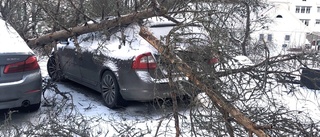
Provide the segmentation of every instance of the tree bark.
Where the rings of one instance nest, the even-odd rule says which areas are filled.
[[[176,64],[177,68],[187,76],[196,86],[207,94],[214,104],[220,107],[226,112],[230,114],[236,121],[238,123],[245,127],[249,132],[254,132],[257,136],[261,137],[265,137],[269,135],[265,134],[263,130],[257,128],[257,126],[247,117],[238,109],[234,106],[228,103],[226,99],[220,94],[205,84],[202,83],[200,79],[193,71],[189,65],[184,62],[176,55],[172,52],[166,50],[169,48],[165,48],[161,42],[150,32],[145,27],[141,27],[140,33],[139,34],[160,52],[169,61],[173,64]]]
[[[250,24],[251,26],[250,22],[251,22],[250,16],[251,16],[250,14],[251,10],[250,12],[250,7],[248,3],[244,2],[244,4],[246,8],[246,15],[247,13],[246,20],[246,29],[244,38],[242,44],[241,42],[242,54],[246,56],[247,56],[248,53],[247,52],[246,48],[248,41],[248,40],[250,36]]]
[[[153,9],[155,8],[151,8],[142,11],[128,14],[114,19],[102,21],[102,22],[94,24],[87,24],[83,26],[79,26],[65,30],[62,30],[47,34],[40,37],[27,40],[27,44],[32,48],[39,46],[43,46],[48,43],[55,41],[63,40],[71,37],[87,33],[98,31],[104,29],[106,29],[121,25],[129,24],[135,21],[136,21],[156,16],[160,16],[166,14],[167,10],[165,8]]]

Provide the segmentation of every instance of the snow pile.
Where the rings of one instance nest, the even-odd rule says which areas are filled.
[[[33,54],[33,52],[27,45],[16,31],[7,23],[4,20],[0,19],[0,38],[1,44],[0,49],[0,53],[15,53],[20,52]]]

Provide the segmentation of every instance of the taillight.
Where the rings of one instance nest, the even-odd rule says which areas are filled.
[[[208,64],[215,64],[219,62],[219,58],[215,57],[213,57],[213,58],[209,60]]]
[[[29,57],[24,61],[11,64],[6,65],[4,69],[4,74],[13,73],[28,71],[40,69],[39,65],[35,56],[31,56]]]
[[[145,53],[140,55],[136,57],[132,65],[132,68],[135,69],[155,69],[156,67],[156,62],[154,58],[150,52],[149,53]]]

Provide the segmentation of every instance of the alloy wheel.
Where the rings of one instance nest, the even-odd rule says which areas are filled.
[[[51,56],[48,61],[47,66],[47,70],[49,75],[53,81],[59,81],[63,79],[62,73],[60,68],[61,67],[57,66],[57,63],[54,56]]]
[[[102,95],[104,100],[108,106],[113,106],[114,103],[115,105],[116,99],[116,84],[114,78],[109,74],[107,74],[103,77],[102,82]]]

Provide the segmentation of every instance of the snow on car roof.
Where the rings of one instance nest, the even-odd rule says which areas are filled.
[[[169,25],[176,25],[176,23],[174,23],[174,22],[167,19],[168,18],[160,17],[152,17],[144,20],[145,24],[143,25],[147,26],[152,27],[150,26],[154,26]],[[180,22],[183,22],[184,21],[183,19],[176,18],[174,19]]]
[[[251,66],[255,64],[246,56],[238,55],[240,56],[236,56],[233,58],[237,60],[238,61],[239,61],[240,64],[245,65]]]
[[[129,60],[133,58],[138,55],[145,53],[150,52],[154,54],[158,54],[158,51],[139,35],[140,28],[139,24],[135,22],[127,26],[122,30],[123,34],[119,31],[113,34],[108,38],[106,39],[104,35],[100,34],[97,32],[80,35],[78,38],[80,47],[81,47],[82,51],[91,52],[101,53],[112,57],[116,59]],[[162,36],[167,35],[172,28],[176,24],[163,17],[153,17],[155,18],[150,18],[146,20],[144,26],[147,26],[150,32],[159,39]],[[60,48],[75,48],[74,42],[70,41],[67,45],[62,43],[57,45]],[[124,37],[126,41],[124,44],[122,41]],[[201,30],[191,29],[190,30],[194,30],[197,32]]]
[[[121,40],[121,32],[119,31],[111,35],[111,36],[108,41],[104,38],[95,33],[93,33],[81,35],[79,39],[80,39],[79,44],[82,50],[83,51],[90,52],[94,52],[101,53],[114,58],[116,59],[127,60],[131,59],[140,54],[149,52],[153,53],[157,53],[157,50],[146,41],[142,38],[139,35],[140,28],[138,24],[134,23],[125,28],[124,31],[126,41],[124,45]],[[75,46],[73,41],[69,41],[69,42],[70,43],[66,44],[61,43],[57,45],[59,49],[60,48],[71,48],[75,49]],[[85,40],[80,40],[82,39],[87,39]],[[98,50],[99,52],[96,51]]]
[[[29,48],[25,42],[16,31],[16,30],[7,23],[4,20],[0,19],[0,38],[1,44],[0,49],[0,53],[19,53],[23,52],[26,53],[33,53],[33,51]]]

